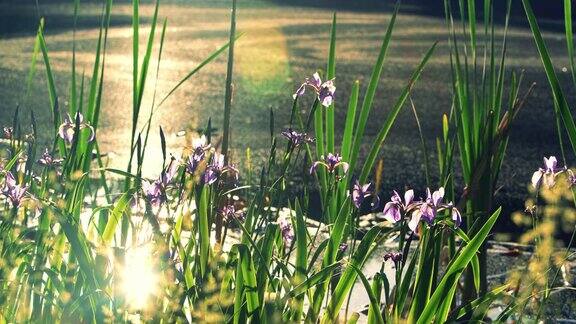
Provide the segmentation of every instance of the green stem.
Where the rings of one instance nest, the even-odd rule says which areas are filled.
[[[226,82],[225,94],[224,111],[223,131],[222,150],[222,154],[224,154],[225,160],[225,164],[228,164],[229,160],[229,156],[228,151],[230,139],[230,118],[232,99],[232,77],[233,73],[234,51],[236,27],[236,0],[232,0],[232,9],[230,29],[229,42],[228,58]]]

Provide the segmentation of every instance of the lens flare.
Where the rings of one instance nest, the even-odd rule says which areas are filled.
[[[125,256],[125,263],[122,275],[122,286],[126,301],[129,306],[136,309],[141,309],[145,308],[150,299],[156,292],[158,285],[158,276],[154,269],[151,250],[146,246],[128,250]]]

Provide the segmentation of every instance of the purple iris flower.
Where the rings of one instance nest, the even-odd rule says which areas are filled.
[[[212,156],[210,164],[206,168],[203,179],[205,184],[211,185],[216,182],[222,173],[224,169],[224,155],[219,153],[215,152]]]
[[[178,166],[173,157],[168,167],[162,172],[159,179],[162,186],[165,187],[172,181],[178,170]]]
[[[13,135],[13,127],[3,127],[3,135],[5,139],[12,139]]]
[[[435,190],[432,194],[429,188],[427,188],[427,197],[425,201],[421,203],[419,210],[412,213],[412,217],[408,224],[409,228],[413,231],[417,231],[418,224],[421,219],[425,220],[429,225],[432,225],[436,217],[438,211],[440,207],[443,207],[442,202],[445,192],[443,186],[436,191]]]
[[[343,173],[347,173],[349,165],[347,162],[342,161],[342,157],[338,154],[328,153],[327,157],[321,156],[321,160],[313,163],[310,169],[310,174],[315,173],[318,167],[321,166],[325,167],[329,173],[335,173],[338,168],[342,168]]]
[[[12,206],[17,207],[19,206],[27,191],[27,187],[25,186],[18,185],[12,173],[8,171],[5,176],[5,184],[2,193],[6,198],[10,200]]]
[[[231,221],[236,220],[242,223],[245,219],[245,215],[244,213],[240,211],[236,211],[235,206],[232,204],[222,207],[222,208],[219,212],[220,214],[226,222],[233,222]]]
[[[94,139],[95,135],[94,128],[84,121],[84,116],[79,112],[77,112],[75,118],[72,118],[68,113],[64,121],[60,126],[58,131],[59,135],[67,144],[71,144],[75,135],[76,121],[78,121],[80,131],[81,130],[87,128],[90,130],[90,136],[88,140],[91,141]]]
[[[430,188],[427,188],[427,196],[426,203],[422,205],[430,208],[422,208],[422,213],[424,218],[431,223],[434,219],[436,217],[436,213],[441,204],[444,197],[445,192],[443,187],[441,187],[436,191],[431,194]]]
[[[387,252],[384,256],[384,261],[392,260],[395,264],[396,263],[401,261],[403,256],[401,252]]]
[[[362,185],[357,181],[356,181],[353,187],[352,194],[352,202],[356,208],[360,208],[365,198],[369,197],[373,197],[372,207],[378,206],[379,202],[379,197],[374,191],[374,186],[370,183]]]
[[[37,162],[41,165],[47,167],[59,165],[63,162],[63,159],[58,159],[53,156],[49,151],[47,147]]]
[[[295,99],[305,93],[306,87],[310,87],[315,91],[320,102],[324,107],[328,107],[332,104],[334,100],[334,96],[336,88],[334,84],[333,79],[322,82],[318,73],[317,72],[313,74],[312,79],[306,78],[305,82],[300,86],[294,94],[293,97]]]
[[[320,101],[323,106],[328,107],[334,102],[334,96],[336,88],[334,84],[333,80],[329,80],[322,84],[322,85],[318,94],[318,97]]]
[[[280,134],[287,138],[293,147],[297,147],[305,143],[310,143],[314,142],[314,138],[310,137],[305,133],[300,133],[290,128],[289,128],[285,130]]]
[[[568,179],[570,187],[576,185],[576,176],[572,170],[571,169],[567,169],[568,177]]]
[[[534,188],[538,188],[543,183],[549,188],[554,186],[556,177],[559,173],[563,172],[566,168],[560,168],[557,166],[558,162],[555,156],[551,156],[548,158],[544,157],[544,168],[540,168],[535,172],[533,174],[531,181]]]
[[[193,141],[192,152],[188,158],[185,165],[187,173],[194,174],[201,162],[205,159],[206,151],[210,149],[210,144],[206,144],[206,138],[207,137],[203,136]]]
[[[278,222],[279,224],[282,236],[285,242],[285,246],[287,246],[291,245],[291,244],[294,239],[294,233],[291,222],[285,218],[281,218]]]
[[[408,222],[408,226],[413,232],[417,231],[420,220],[424,220],[430,226],[432,226],[439,212],[446,210],[450,211],[452,220],[457,227],[461,225],[462,221],[462,217],[458,209],[454,206],[452,202],[443,203],[445,191],[442,187],[432,193],[428,187],[427,192],[427,196],[425,200],[414,201],[414,190],[409,190],[404,193],[404,202],[399,194],[395,191],[390,200],[385,206],[383,212],[384,218],[392,223],[400,222],[403,215],[410,215],[410,219]]]
[[[449,204],[449,209],[451,209],[451,217],[454,222],[456,227],[458,227],[461,225],[462,221],[462,217],[458,209],[457,208],[452,206],[452,204]]]
[[[172,160],[169,166],[164,170],[162,172],[159,178],[154,181],[148,181],[144,180],[142,183],[142,189],[146,197],[153,207],[157,207],[158,206],[167,200],[166,193],[166,189],[173,179],[177,172],[178,167],[174,160]]]
[[[395,223],[401,220],[402,213],[406,213],[413,208],[414,195],[414,191],[411,189],[405,192],[403,202],[398,192],[394,191],[390,201],[385,206],[383,212],[385,219],[392,223]]]
[[[148,200],[152,206],[156,207],[166,201],[166,198],[163,192],[161,184],[158,180],[150,182],[145,180],[142,183],[142,189],[145,196]]]
[[[230,172],[234,174],[234,179],[237,180],[239,172],[237,168],[232,165],[224,165],[224,155],[216,152],[215,151],[211,158],[210,162],[206,168],[202,179],[205,184],[210,185],[214,183],[224,174]]]
[[[346,242],[342,242],[341,244],[340,242],[339,249],[338,247],[339,252],[344,253],[348,248],[348,244]]]

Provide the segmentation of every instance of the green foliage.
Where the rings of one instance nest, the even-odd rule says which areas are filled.
[[[6,191],[26,188],[22,202],[6,199],[0,212],[0,279],[0,320],[8,322],[31,321],[129,322],[137,319],[152,322],[185,322],[201,320],[209,322],[358,322],[360,314],[342,312],[357,284],[369,298],[368,323],[408,321],[425,323],[481,316],[503,290],[496,290],[463,306],[456,305],[457,283],[469,264],[477,290],[482,270],[477,254],[498,217],[499,209],[475,228],[471,219],[476,213],[474,202],[469,212],[468,232],[458,229],[450,214],[455,206],[438,208],[437,222],[422,223],[410,230],[405,210],[400,221],[378,225],[363,233],[357,228],[362,206],[351,192],[357,178],[361,185],[369,181],[387,136],[437,47],[436,42],[425,52],[401,90],[374,139],[365,161],[360,162],[359,151],[366,140],[365,129],[370,117],[400,7],[398,3],[391,16],[360,107],[360,82],[353,83],[340,147],[336,144],[335,103],[323,107],[319,94],[305,116],[295,96],[289,125],[315,134],[316,141],[292,142],[281,150],[275,131],[274,111],[270,110],[270,157],[260,170],[247,170],[249,179],[259,174],[259,185],[238,186],[243,174],[236,170],[229,154],[231,122],[234,45],[239,36],[236,32],[236,1],[232,2],[229,42],[213,52],[157,101],[154,87],[150,114],[143,122],[140,117],[146,91],[150,91],[149,68],[156,46],[158,51],[157,81],[167,28],[167,19],[163,20],[161,32],[157,30],[160,0],[155,3],[143,57],[140,52],[140,1],[132,1],[132,103],[130,160],[125,171],[105,168],[98,149],[98,127],[104,92],[105,61],[112,5],[110,0],[103,5],[92,74],[77,84],[75,43],[72,49],[70,118],[62,119],[47,43],[44,37],[44,21],[40,20],[29,78],[28,90],[35,74],[37,56],[42,52],[54,129],[54,146],[46,152],[54,159],[35,167],[34,140],[24,140],[16,115],[3,175]],[[441,183],[454,199],[453,148],[459,146],[465,173],[465,186],[492,194],[506,146],[508,125],[517,112],[515,100],[520,82],[513,81],[511,105],[507,113],[501,116],[505,45],[497,72],[491,31],[490,73],[478,84],[469,80],[468,70],[476,70],[477,43],[474,1],[467,2],[473,69],[462,61],[456,43],[452,47],[455,111],[443,120],[443,136],[439,143]],[[157,179],[144,179],[142,170],[153,117],[173,93],[228,49],[222,146],[219,153],[210,120],[201,138],[182,150],[181,158],[169,158],[164,131],[160,128],[162,166]],[[287,184],[302,173],[297,162],[314,163],[339,150],[341,154],[340,168],[319,167],[304,179],[316,182],[297,196],[290,192]],[[372,277],[365,275],[364,266],[392,235],[396,235],[401,259],[381,260],[381,269]],[[333,14],[325,80],[336,78],[337,16]],[[316,188],[320,194],[320,215],[312,215],[310,190]],[[447,245],[452,251],[445,260],[440,256]],[[393,263],[394,279],[383,271]],[[485,179],[485,170],[492,170],[487,183],[477,181]],[[74,9],[75,22],[80,10],[77,0]],[[489,132],[479,130],[482,124],[490,125]],[[60,136],[62,128],[73,136]],[[138,284],[124,287],[136,277]],[[26,163],[21,162],[24,153],[29,154]],[[452,42],[457,39],[453,28]]]
[[[493,202],[500,171],[507,149],[509,129],[524,101],[518,98],[522,77],[512,73],[510,85],[506,86],[505,81],[508,72],[506,59],[508,27],[512,3],[506,0],[506,11],[503,34],[499,51],[495,32],[494,9],[489,0],[484,1],[483,12],[483,32],[477,28],[477,1],[458,1],[457,9],[453,9],[453,2],[445,0],[446,24],[450,33],[449,40],[453,95],[453,106],[449,117],[444,120],[444,133],[442,141],[438,140],[438,147],[441,170],[440,185],[446,185],[453,193],[454,187],[453,149],[457,146],[466,190],[458,205],[466,208],[465,212],[467,226],[465,230],[468,236],[473,237],[483,224],[487,222],[494,209]],[[486,247],[481,245],[479,257],[479,272],[469,268],[465,278],[464,298],[468,303],[478,295],[483,295],[487,292],[486,257]],[[455,22],[453,11],[459,12],[460,23]],[[508,103],[504,99],[504,90],[509,88]],[[530,93],[531,87],[527,92],[526,96]]]

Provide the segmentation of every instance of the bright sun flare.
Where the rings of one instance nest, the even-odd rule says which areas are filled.
[[[122,286],[126,301],[131,307],[138,309],[144,308],[149,301],[149,299],[154,293],[157,288],[158,280],[157,274],[154,272],[154,268],[151,259],[151,253],[150,249],[144,246],[129,250],[126,254],[125,259],[125,265],[122,276]]]

